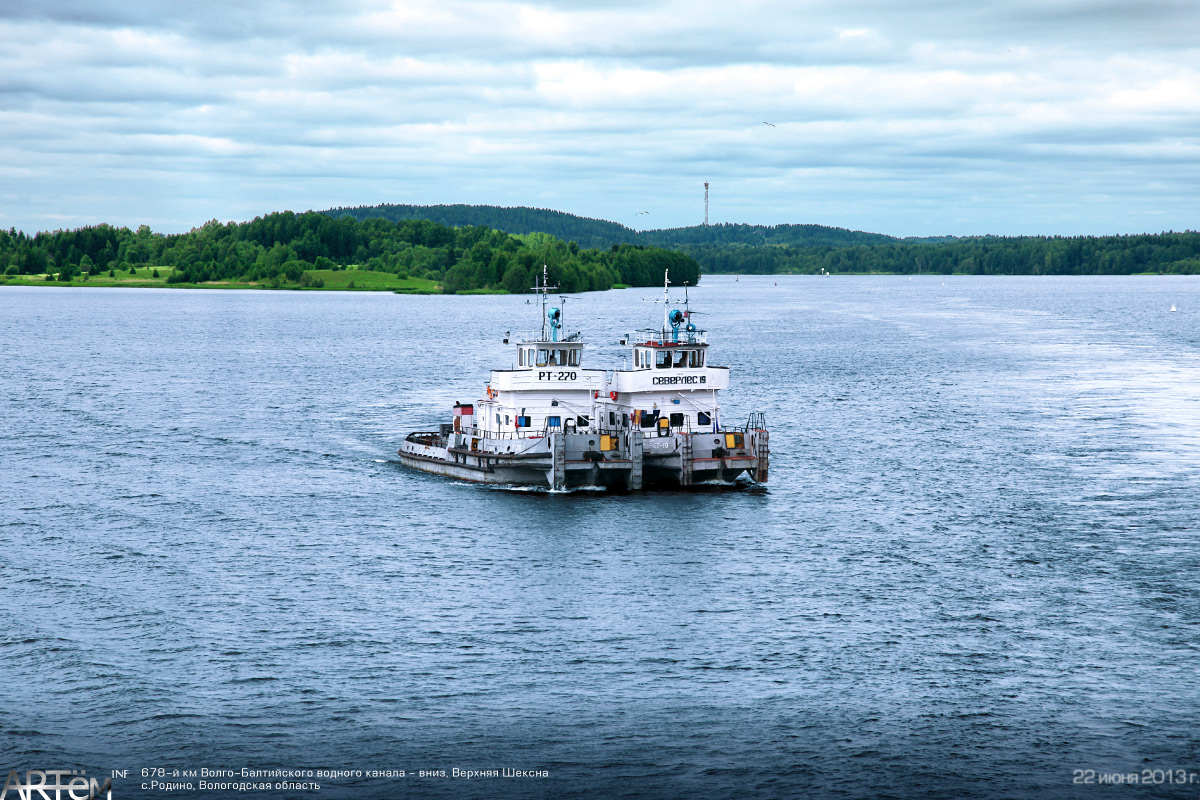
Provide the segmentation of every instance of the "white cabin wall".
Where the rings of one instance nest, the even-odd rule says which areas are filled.
[[[523,433],[538,432],[545,428],[548,417],[559,416],[562,423],[581,415],[595,421],[595,400],[591,391],[523,392],[519,394],[501,391],[494,400],[484,402],[478,407],[477,418],[481,419],[481,429],[496,433],[513,434],[518,432],[514,419],[525,411],[524,415],[530,417],[530,427],[518,429]],[[497,412],[502,417],[498,426],[496,422]],[[550,405],[557,399],[559,406]],[[508,424],[504,422],[505,415],[509,420]]]

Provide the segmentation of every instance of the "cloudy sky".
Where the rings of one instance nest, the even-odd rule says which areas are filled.
[[[106,222],[180,232],[210,219],[243,220],[268,212],[383,203],[468,203],[546,207],[646,228],[697,224],[703,220],[703,181],[711,181],[711,221],[824,224],[900,235],[1124,233],[1200,229],[1200,4],[1193,0],[794,0],[786,2],[486,2],[344,1],[0,0],[0,225],[32,231]]]

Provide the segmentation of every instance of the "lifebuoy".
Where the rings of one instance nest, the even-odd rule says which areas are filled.
[[[614,402],[616,402],[618,397],[618,393],[614,391],[609,392],[610,399]]]

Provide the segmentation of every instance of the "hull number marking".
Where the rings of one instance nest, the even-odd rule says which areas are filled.
[[[653,385],[703,384],[706,384],[706,376],[686,375],[688,376],[655,376],[653,379]]]

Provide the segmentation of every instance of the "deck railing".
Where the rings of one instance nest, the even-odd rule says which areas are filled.
[[[707,331],[699,329],[689,331],[682,327],[678,332],[677,339],[675,333],[670,330],[645,329],[637,331],[633,336],[633,344],[646,344],[654,346],[694,345],[707,344]]]
[[[507,333],[505,337],[506,342],[517,344],[536,344],[575,343],[583,341],[581,332],[575,332],[560,335],[558,339],[553,341],[548,337],[552,335],[548,331],[545,335],[540,331],[519,331]]]
[[[568,425],[549,426],[544,424],[541,428],[522,428],[515,431],[494,431],[484,430],[474,426],[464,427],[457,431],[442,430],[442,435],[447,436],[451,433],[459,433],[471,437],[490,440],[512,440],[545,438],[551,432],[610,434],[620,434],[628,432],[641,432],[644,438],[659,438],[661,428],[658,424],[658,420],[670,418],[660,416],[651,427],[613,425],[598,420],[586,426]],[[696,426],[689,415],[685,415],[683,424],[669,424],[666,428],[670,434],[681,433],[689,435],[699,433],[712,433],[711,424]],[[716,432],[735,431],[746,433],[750,431],[766,429],[765,414],[761,412],[752,412],[743,426],[722,427]],[[422,432],[411,436],[437,435]]]

